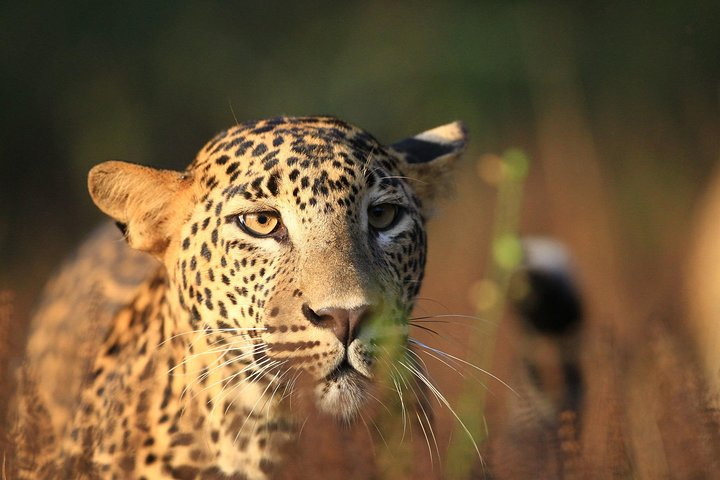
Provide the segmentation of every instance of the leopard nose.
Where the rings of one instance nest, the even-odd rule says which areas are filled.
[[[308,320],[315,325],[324,328],[331,329],[341,343],[347,346],[354,340],[359,330],[360,326],[371,314],[371,309],[369,305],[360,306],[352,309],[332,308],[323,308],[315,311],[306,304],[302,307],[303,313]]]

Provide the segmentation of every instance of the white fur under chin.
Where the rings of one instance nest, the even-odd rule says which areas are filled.
[[[321,411],[342,420],[349,422],[353,420],[357,415],[360,409],[367,399],[366,388],[367,390],[367,380],[357,372],[352,371],[341,374],[338,378],[324,381],[318,384],[315,390],[317,397],[317,405]]]

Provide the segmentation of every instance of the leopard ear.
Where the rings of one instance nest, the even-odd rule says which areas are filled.
[[[108,161],[91,168],[88,177],[88,186],[91,197],[100,210],[118,222],[125,233],[128,242],[133,248],[151,253],[157,257],[162,258],[180,219],[180,212],[185,211],[184,193],[189,191],[190,180],[182,173],[168,170],[161,170],[118,161]]]
[[[400,154],[404,161],[402,167],[413,189],[422,202],[424,212],[429,214],[437,197],[450,190],[451,175],[457,160],[465,149],[467,134],[463,122],[456,121],[421,133],[393,144],[391,148]]]

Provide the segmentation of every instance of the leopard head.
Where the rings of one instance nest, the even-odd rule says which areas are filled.
[[[422,280],[426,254],[425,223],[437,197],[447,189],[449,172],[465,145],[465,134],[461,123],[449,123],[386,147],[365,131],[332,117],[284,117],[238,125],[219,134],[202,149],[194,161],[182,172],[154,169],[116,161],[102,163],[90,171],[89,190],[99,208],[124,226],[129,245],[161,259],[168,273],[168,290],[191,331],[204,332],[208,345],[223,345],[236,350],[237,367],[286,382],[301,371],[312,380],[315,402],[321,411],[350,420],[366,400],[386,338],[393,337],[403,344],[407,341],[408,318]]]

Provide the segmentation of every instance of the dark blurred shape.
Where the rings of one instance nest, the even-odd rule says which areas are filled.
[[[509,302],[514,314],[513,329],[518,338],[518,349],[511,383],[517,391],[517,396],[509,398],[505,406],[506,423],[493,440],[492,470],[495,478],[574,478],[578,454],[582,448],[581,437],[584,420],[583,409],[585,381],[579,353],[584,327],[584,309],[579,287],[575,278],[571,255],[564,245],[551,238],[529,237],[522,240],[524,260],[511,279],[509,290]],[[477,472],[474,478],[483,478]]]
[[[582,323],[583,311],[580,294],[576,285],[568,252],[559,242],[543,238],[529,238],[524,240],[525,262],[511,280],[510,297],[513,306],[518,312],[525,325],[544,335],[558,336],[569,333],[577,328]]]
[[[516,311],[528,341],[522,353],[528,376],[543,402],[547,402],[553,415],[564,410],[578,411],[583,393],[583,376],[578,357],[583,319],[583,308],[581,295],[573,271],[573,264],[570,254],[565,246],[554,239],[539,237],[528,237],[523,240],[524,262],[511,280],[509,295],[511,304]]]

